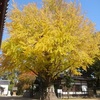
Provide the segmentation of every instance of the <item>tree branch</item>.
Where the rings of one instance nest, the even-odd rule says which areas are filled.
[[[25,66],[27,69],[31,71],[42,80],[46,81],[42,78],[44,77],[42,77],[32,69],[26,66]]]

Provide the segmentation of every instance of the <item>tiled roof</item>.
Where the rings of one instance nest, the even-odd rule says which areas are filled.
[[[6,14],[8,3],[9,0],[0,0],[0,46],[1,44],[1,43],[3,31],[5,20]]]
[[[71,77],[75,80],[86,81],[91,81],[96,79],[94,77],[94,79],[89,77],[77,76],[76,76]]]
[[[10,83],[10,81],[8,80],[0,80],[0,85],[9,85]]]

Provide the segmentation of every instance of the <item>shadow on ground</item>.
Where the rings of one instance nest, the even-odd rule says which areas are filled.
[[[36,99],[28,98],[21,97],[15,96],[17,97],[10,96],[12,97],[0,97],[0,100],[38,100],[40,99]],[[59,100],[100,100],[100,98],[72,98],[66,99],[62,98],[64,99],[56,99]]]
[[[37,100],[35,99],[27,98],[19,97],[15,97],[11,96],[13,97],[0,97],[0,100]]]

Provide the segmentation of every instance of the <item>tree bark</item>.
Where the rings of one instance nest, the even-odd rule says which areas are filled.
[[[52,85],[50,86],[49,86],[43,89],[42,89],[41,93],[42,91],[41,95],[40,100],[57,100],[56,93],[55,95],[55,90],[53,85]]]

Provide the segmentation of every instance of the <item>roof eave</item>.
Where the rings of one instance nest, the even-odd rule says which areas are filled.
[[[9,0],[0,0],[0,8],[1,6],[0,15],[0,47],[1,45],[2,38],[4,26],[6,14],[7,12],[6,13],[7,9],[8,3]]]

